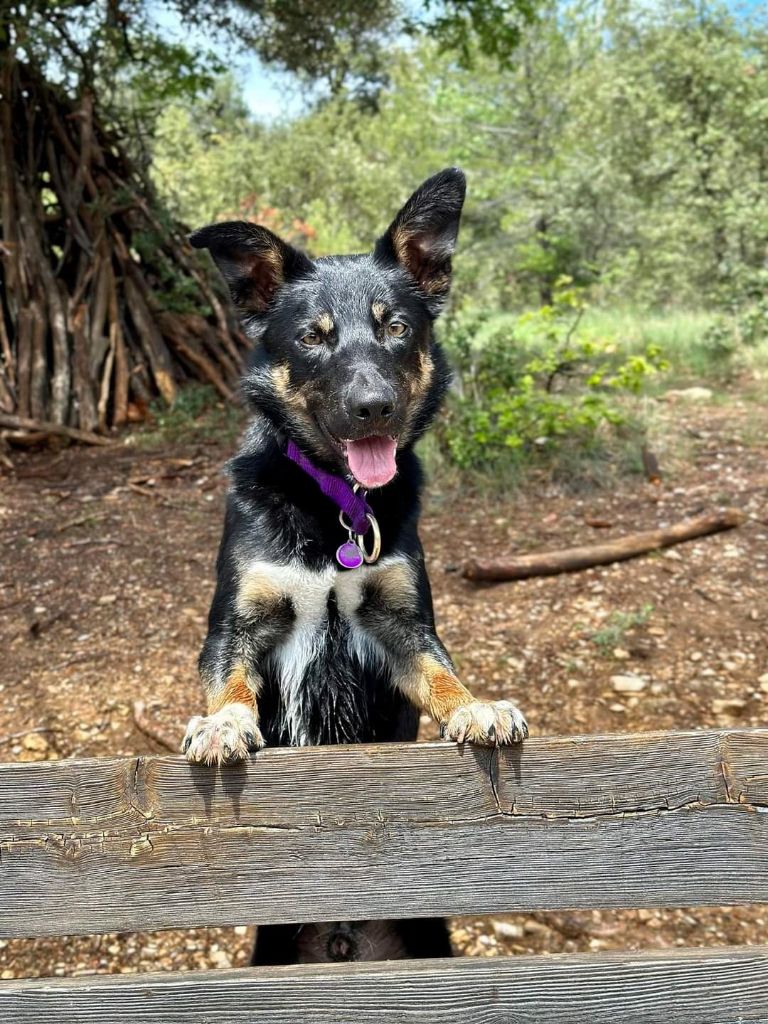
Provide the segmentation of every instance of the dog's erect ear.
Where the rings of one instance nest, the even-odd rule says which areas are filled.
[[[377,242],[374,251],[375,258],[381,262],[397,262],[410,273],[427,299],[434,313],[438,312],[449,289],[451,276],[451,258],[455,249],[461,212],[466,192],[466,178],[459,168],[448,168],[428,179],[410,198],[399,212],[387,231]]]
[[[307,273],[312,270],[312,262],[306,255],[288,244],[264,227],[243,221],[232,221],[209,225],[193,233],[189,240],[194,247],[208,249],[228,284],[234,301],[244,313],[264,313],[269,306],[278,287],[284,282]]]

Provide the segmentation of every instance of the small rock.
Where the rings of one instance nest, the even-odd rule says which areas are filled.
[[[683,389],[675,389],[669,390],[662,396],[665,400],[674,402],[677,401],[702,402],[711,400],[713,396],[713,392],[708,388],[700,386],[693,386]]]
[[[492,924],[494,931],[499,938],[519,939],[523,937],[524,931],[522,926],[503,921],[493,921]]]
[[[759,677],[758,684],[762,692],[768,693],[768,672]]]
[[[218,968],[228,968],[232,967],[232,962],[230,956],[223,950],[219,949],[210,952],[210,961]]]
[[[627,708],[623,705],[618,703],[614,703],[609,706],[609,710],[616,713],[625,713]]]
[[[652,657],[656,649],[656,642],[649,638],[638,638],[633,640],[629,647],[629,652],[632,657],[647,660]]]
[[[532,919],[525,922],[524,926],[524,932],[530,934],[537,933],[539,934],[549,932],[548,926],[538,921]]]
[[[745,708],[747,703],[745,700],[737,698],[728,698],[724,699],[714,699],[711,704],[712,710],[715,714],[733,714],[737,715]]]
[[[110,605],[116,603],[117,599],[117,594],[107,594],[101,596],[98,600],[98,605]]]
[[[626,660],[630,658],[630,652],[626,649],[619,647],[615,647],[612,652],[614,658],[618,660]]]
[[[49,745],[43,734],[37,733],[30,733],[23,738],[22,742],[24,749],[35,751],[46,751]]]
[[[611,677],[611,684],[614,691],[621,693],[636,693],[640,692],[646,688],[647,684],[646,680],[638,676],[627,674],[622,675],[615,675]]]

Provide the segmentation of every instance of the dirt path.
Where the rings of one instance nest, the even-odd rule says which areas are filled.
[[[488,696],[512,695],[525,708],[535,734],[552,734],[765,724],[768,700],[768,416],[734,405],[670,412],[670,438],[687,436],[684,458],[668,443],[673,472],[660,493],[635,479],[613,490],[574,497],[541,486],[512,500],[482,500],[441,492],[434,483],[422,525],[441,632],[467,683]],[[0,477],[0,644],[6,665],[0,688],[0,759],[12,761],[161,751],[134,723],[133,701],[145,700],[153,726],[176,743],[188,717],[202,707],[194,668],[213,585],[213,565],[221,526],[227,446],[197,441],[148,450],[134,444],[99,450],[70,449],[15,457],[16,475]],[[543,914],[454,922],[456,949],[472,954],[661,946],[762,941],[766,914],[759,909]],[[0,942],[0,977],[222,966],[245,962],[252,931],[243,927],[80,939]],[[669,522],[724,504],[739,506],[749,517],[741,529],[627,563],[568,576],[478,588],[462,581],[455,568],[477,550],[523,551],[592,541]],[[424,723],[424,738],[436,736],[432,723]]]

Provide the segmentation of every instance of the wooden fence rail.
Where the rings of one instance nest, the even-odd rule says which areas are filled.
[[[227,1024],[443,1024],[671,1024],[768,1024],[768,947],[690,950],[637,954],[570,955],[311,966],[71,979],[0,983],[0,1020],[7,1024]]]
[[[768,900],[768,729],[530,740],[523,748],[497,752],[442,744],[359,746],[263,751],[244,766],[221,771],[189,766],[182,758],[158,757],[0,765],[0,936],[30,936],[218,925],[556,909],[736,904]],[[394,972],[407,989],[410,966]]]

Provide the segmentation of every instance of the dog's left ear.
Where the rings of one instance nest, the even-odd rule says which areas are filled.
[[[456,246],[460,217],[466,190],[466,178],[459,168],[448,168],[428,179],[409,199],[397,215],[387,231],[376,243],[373,256],[380,262],[396,262],[406,269],[414,279],[434,315],[438,314],[450,287],[451,275],[451,259]]]
[[[244,314],[262,314],[268,310],[278,289],[288,280],[311,273],[313,264],[308,256],[291,246],[265,227],[247,222],[217,222],[193,233],[188,240],[196,248],[207,248],[228,284],[234,301]]]

